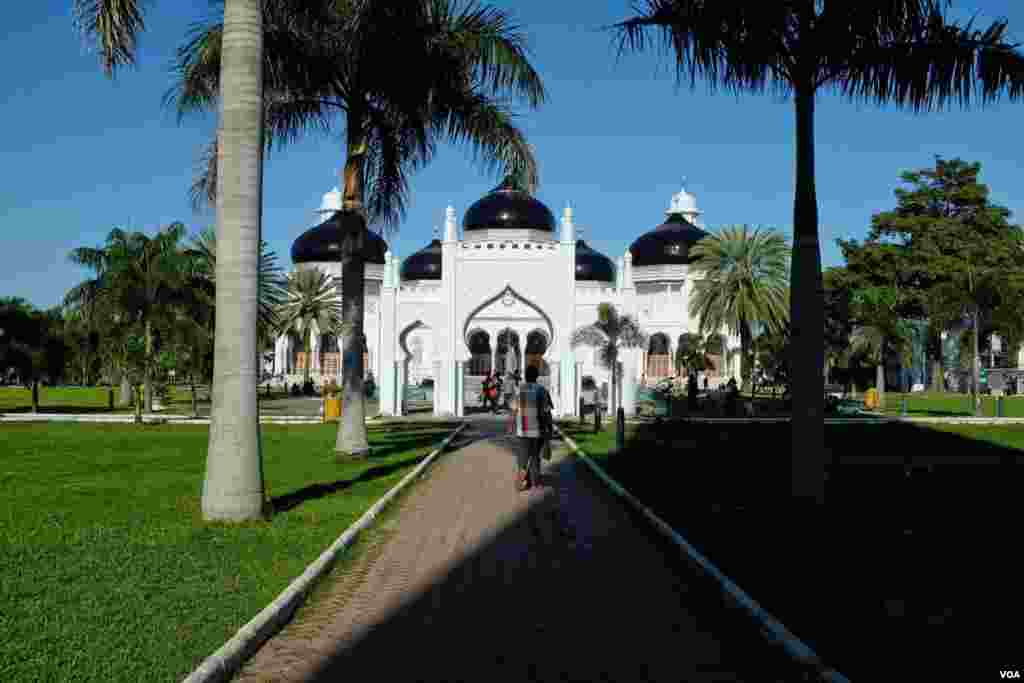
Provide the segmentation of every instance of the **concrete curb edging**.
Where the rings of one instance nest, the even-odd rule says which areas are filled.
[[[687,561],[701,572],[712,577],[718,584],[723,593],[732,604],[744,611],[759,624],[762,634],[771,642],[782,646],[788,655],[795,660],[814,669],[820,680],[829,683],[851,683],[849,679],[825,664],[812,649],[800,640],[706,558],[674,529],[612,478],[596,463],[567,435],[556,424],[555,428],[561,437],[572,449],[609,488],[626,501],[644,517],[659,531],[682,550]]]
[[[313,585],[328,572],[340,553],[351,545],[361,531],[365,530],[387,504],[434,460],[469,423],[463,422],[410,472],[376,502],[355,522],[351,525],[297,578],[282,591],[274,601],[238,630],[236,634],[205,660],[184,679],[182,683],[208,683],[228,681],[249,658],[273,635],[282,628],[302,602]]]
[[[134,415],[128,414],[62,414],[0,413],[0,422],[19,422],[23,423],[50,422],[124,424],[134,424]],[[206,417],[193,418],[185,415],[171,414],[153,414],[147,413],[142,415],[142,419],[145,424],[181,424],[210,425],[210,418]],[[260,424],[320,424],[324,421],[320,417],[300,416],[260,416]],[[371,417],[367,422],[375,419]]]

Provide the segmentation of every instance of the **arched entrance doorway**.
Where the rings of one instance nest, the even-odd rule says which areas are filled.
[[[402,352],[401,367],[403,413],[432,412],[435,398],[434,347],[434,330],[422,321],[416,321],[405,328],[399,337],[399,345]]]
[[[500,331],[497,336],[497,344],[495,356],[495,370],[501,377],[518,371],[522,375],[521,351],[519,334],[509,327]]]
[[[492,353],[490,336],[485,330],[476,330],[470,333],[468,345],[470,354],[467,369],[467,375],[474,376],[484,377],[490,374],[492,370]]]
[[[669,337],[665,334],[660,332],[652,335],[649,340],[646,368],[646,377],[648,382],[655,381],[673,375],[669,343]]]

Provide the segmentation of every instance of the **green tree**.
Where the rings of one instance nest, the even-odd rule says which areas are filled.
[[[1010,211],[989,201],[989,187],[979,182],[980,164],[937,158],[935,167],[902,173],[901,178],[909,187],[896,189],[897,209],[874,215],[869,239],[888,244],[890,251],[899,249],[906,253],[907,272],[916,273],[916,287],[923,308],[934,326],[958,325],[966,319],[971,330],[972,387],[979,386],[980,361],[978,354],[982,331],[997,319],[1007,338],[1019,338],[1020,323],[1019,300],[1024,287],[1024,234],[1020,227],[1009,223]],[[976,411],[981,405],[975,400]]]
[[[943,11],[951,2],[936,0],[853,0],[781,2],[750,2],[746,0],[646,0],[643,12],[610,28],[620,36],[620,51],[642,51],[647,46],[649,28],[659,32],[662,47],[674,55],[678,80],[686,78],[695,86],[699,77],[707,80],[712,91],[719,87],[731,92],[765,92],[792,99],[795,105],[796,137],[796,168],[791,315],[794,353],[803,361],[793,367],[792,470],[793,495],[824,501],[824,431],[822,393],[824,365],[823,320],[824,311],[815,180],[814,139],[815,101],[819,91],[834,90],[850,100],[926,111],[952,103],[992,102],[1004,94],[1017,101],[1024,93],[1024,58],[1007,39],[1007,22],[998,20],[982,31],[950,20]]]
[[[825,270],[823,275],[825,311],[824,322],[824,333],[826,357],[826,380],[835,381],[831,370],[838,367],[847,368],[849,364],[850,336],[852,332],[851,312],[852,298],[852,289],[846,268],[834,267]],[[848,377],[842,372],[842,385],[848,386]]]
[[[265,241],[261,241],[257,273],[258,285],[257,347],[263,350],[274,343],[276,332],[280,326],[277,318],[278,310],[285,300],[285,282],[283,270],[277,261],[277,254],[271,250]],[[199,295],[195,305],[205,303],[213,309],[215,302],[216,280],[217,246],[216,231],[208,226],[196,235],[186,253],[195,259],[193,266],[193,276],[197,279],[205,280],[210,286],[199,286],[192,290]]]
[[[315,327],[319,334],[336,334],[342,324],[342,305],[338,300],[333,277],[318,270],[303,270],[295,273],[288,279],[285,303],[281,306],[278,316],[281,330],[296,330],[300,336],[306,356],[305,371],[305,380],[309,380],[311,364],[311,335]]]
[[[73,249],[69,260],[80,265],[99,269],[102,286],[100,290],[120,315],[142,327],[145,341],[147,369],[144,374],[144,408],[147,413],[152,411],[152,385],[155,368],[155,350],[156,328],[160,323],[173,317],[172,309],[187,285],[188,264],[181,247],[181,242],[186,233],[184,224],[174,222],[151,237],[140,232],[127,232],[118,228],[111,231],[104,246],[98,248],[82,247]]]
[[[623,375],[619,361],[620,353],[623,349],[646,347],[649,338],[641,329],[637,321],[631,315],[619,313],[613,304],[603,303],[598,306],[598,318],[595,323],[581,327],[574,331],[571,341],[571,347],[588,346],[597,349],[601,365],[611,371],[611,408],[614,412],[618,406],[618,387]]]
[[[527,58],[524,38],[507,13],[473,1],[437,0],[310,4],[327,10],[316,14],[316,21],[296,21],[292,13],[279,11],[277,0],[263,3],[268,41],[264,63],[268,142],[286,143],[309,131],[329,131],[338,117],[344,123],[343,209],[333,218],[339,233],[344,324],[342,331],[344,409],[336,443],[338,454],[359,455],[367,453],[362,359],[363,339],[365,252],[368,226],[387,232],[396,229],[405,211],[411,174],[432,160],[437,142],[467,143],[486,168],[504,171],[534,188],[538,178],[533,152],[514,122],[504,100],[515,97],[537,107],[545,97],[540,77]],[[181,112],[207,108],[217,101],[220,29],[215,24],[203,30],[179,52],[179,85],[171,96]],[[195,184],[200,195],[213,184],[202,178]],[[209,178],[218,175],[217,169],[206,166]],[[403,78],[395,78],[395,64],[400,65]]]
[[[676,374],[681,375],[691,372],[698,372],[706,369],[704,341],[700,334],[685,333],[679,336],[674,360]]]
[[[911,328],[899,312],[900,294],[895,287],[871,287],[856,291],[853,296],[852,309],[853,328],[850,336],[851,348],[854,352],[861,352],[872,360],[876,367],[876,385],[881,403],[884,407],[885,383],[884,363],[888,351],[896,351],[905,361],[912,338]]]
[[[689,305],[690,313],[698,318],[701,332],[705,334],[725,329],[741,337],[741,374],[745,389],[749,389],[752,379],[754,330],[759,322],[774,331],[784,325],[788,315],[789,247],[783,235],[776,230],[756,228],[752,230],[746,225],[726,227],[704,238],[691,248],[694,269],[700,273]]]
[[[62,332],[63,323],[60,308],[43,311],[36,310],[21,298],[0,299],[0,330],[4,331],[0,339],[0,367],[6,373],[10,367],[15,369],[21,381],[31,388],[32,413],[37,413],[39,408],[39,383],[45,379],[50,383],[56,383],[63,374],[68,355]]]

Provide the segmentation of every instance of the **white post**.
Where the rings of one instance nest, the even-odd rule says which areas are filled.
[[[460,417],[464,416],[464,361],[456,361],[455,364],[455,410],[456,416]]]

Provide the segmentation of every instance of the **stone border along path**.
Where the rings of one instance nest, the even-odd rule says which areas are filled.
[[[467,425],[462,423],[397,484],[368,509],[358,520],[351,525],[297,578],[269,605],[237,631],[235,635],[205,660],[184,679],[184,683],[209,683],[226,681],[271,637],[285,625],[313,587],[329,571],[339,555],[355,541],[360,532],[367,528],[390,501],[411,482],[418,477]]]
[[[634,519],[629,510],[563,448],[556,448],[552,460],[544,464],[543,487],[522,493],[514,490],[515,466],[511,439],[503,435],[505,419],[473,418],[455,448],[432,467],[427,480],[414,487],[385,531],[343,571],[319,585],[316,596],[240,670],[240,683],[344,680],[360,678],[387,681],[757,681],[796,682],[793,663],[778,649],[768,645],[748,620],[723,607],[720,594]]]
[[[780,645],[791,658],[813,670],[821,681],[832,683],[851,683],[848,679],[836,670],[826,665],[813,650],[791,633],[787,628],[723,573],[667,523],[631,494],[583,452],[572,439],[563,433],[556,425],[557,431],[580,459],[613,491],[644,517],[651,525],[679,548],[687,561],[698,571],[710,576],[717,582],[726,598],[733,604],[747,613],[759,626],[763,634],[770,642]]]
[[[133,414],[66,414],[0,413],[0,422],[55,422],[133,424],[135,420]],[[141,416],[144,424],[178,424],[207,425],[211,423],[209,417],[194,418],[182,415],[146,413]],[[260,424],[324,424],[323,418],[306,416],[260,416]],[[380,421],[380,415],[366,418],[367,424],[375,424]],[[456,418],[450,418],[442,421],[451,421]]]

